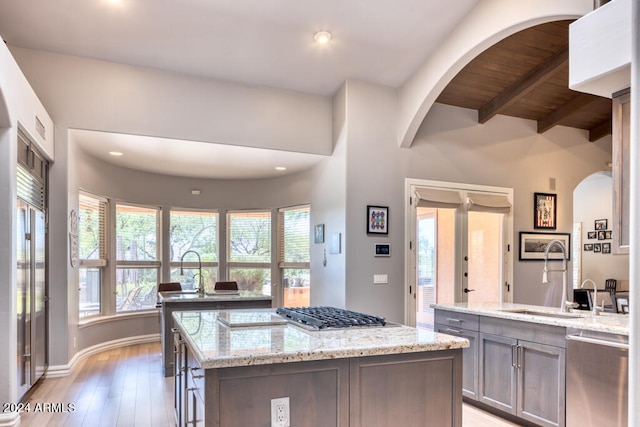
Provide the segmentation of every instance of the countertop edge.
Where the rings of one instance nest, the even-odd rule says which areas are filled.
[[[462,313],[534,323],[570,328],[624,335],[629,335],[628,315],[608,313],[604,313],[599,316],[592,316],[590,312],[584,311],[571,313],[580,317],[574,318],[550,317],[513,312],[513,310],[531,310],[555,314],[560,314],[559,308],[553,307],[511,303],[485,303],[476,305],[463,303],[455,304],[431,304],[432,308]]]
[[[289,352],[289,351],[244,355],[218,355],[214,357],[205,354],[190,334],[186,332],[179,318],[181,312],[173,312],[174,322],[180,331],[185,342],[202,368],[207,369],[224,368],[299,362],[361,357],[378,356],[461,349],[469,347],[470,343],[467,339],[448,335],[428,332],[434,336],[432,340],[419,341],[400,344],[385,344],[383,337],[378,345],[367,347],[347,347],[331,349],[315,349]],[[271,325],[259,327],[258,329],[279,329],[284,330],[288,328],[301,329],[297,326],[288,323],[287,325]],[[330,332],[320,331],[303,331],[312,335],[315,334],[336,334],[336,339],[350,331],[334,331]],[[419,334],[417,329],[402,325],[389,328],[389,334],[393,334],[393,330],[406,332],[410,329]],[[216,313],[215,309],[206,312]]]

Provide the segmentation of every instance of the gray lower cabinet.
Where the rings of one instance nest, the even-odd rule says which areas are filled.
[[[565,426],[565,367],[564,328],[513,321],[490,319],[487,329],[493,332],[500,330],[500,334],[483,332],[483,325],[485,318],[481,318],[479,340],[479,402],[542,426]]]
[[[442,333],[467,338],[471,346],[463,350],[463,394],[467,402],[477,401],[483,404],[541,426],[565,427],[565,342],[566,328],[457,312],[440,309],[435,309],[435,331]]]
[[[179,332],[175,331],[174,334],[174,413],[177,427],[182,427],[189,426],[204,427],[205,423],[204,386],[205,371],[200,366],[189,350]]]
[[[436,332],[466,338],[471,345],[463,350],[463,376],[462,380],[463,396],[469,399],[478,400],[478,387],[479,383],[478,366],[478,346],[479,337],[478,326],[479,328],[478,316],[474,315],[436,310],[435,313],[435,328]]]
[[[461,391],[462,352],[458,349],[392,355],[273,364],[212,369],[201,369],[189,346],[182,345],[182,356],[175,360],[182,365],[177,369],[176,386],[181,388],[176,404],[176,418],[178,427],[193,426],[227,427],[244,426],[269,426],[271,417],[271,399],[290,397],[290,421],[292,426],[333,427],[383,427],[392,426],[415,427],[427,425],[462,427],[462,400]]]

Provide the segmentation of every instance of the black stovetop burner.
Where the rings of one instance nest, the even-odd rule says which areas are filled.
[[[318,307],[301,307],[279,308],[275,311],[280,315],[300,324],[317,329],[339,328],[362,327],[385,326],[386,322],[384,318],[333,307],[320,306]]]

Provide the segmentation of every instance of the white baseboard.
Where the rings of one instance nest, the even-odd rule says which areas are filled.
[[[13,412],[15,413],[0,413],[0,427],[11,427],[16,426],[20,423],[20,418],[19,413]]]
[[[54,378],[68,376],[72,371],[76,363],[85,358],[98,353],[109,350],[126,346],[160,341],[160,333],[152,334],[125,338],[106,342],[95,345],[82,350],[76,353],[70,361],[64,365],[53,365],[49,366],[45,375],[45,378]],[[0,418],[0,427],[6,426],[1,422],[2,418]]]

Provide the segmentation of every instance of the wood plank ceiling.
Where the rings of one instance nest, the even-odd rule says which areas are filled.
[[[519,32],[497,43],[476,57],[453,79],[438,97],[436,102],[466,108],[478,110],[478,121],[483,124],[498,114],[537,121],[538,133],[542,133],[558,125],[589,130],[589,141],[593,142],[611,133],[611,122],[612,104],[610,99],[573,91],[568,88],[568,47],[569,43],[568,28],[571,20],[542,24]]]

